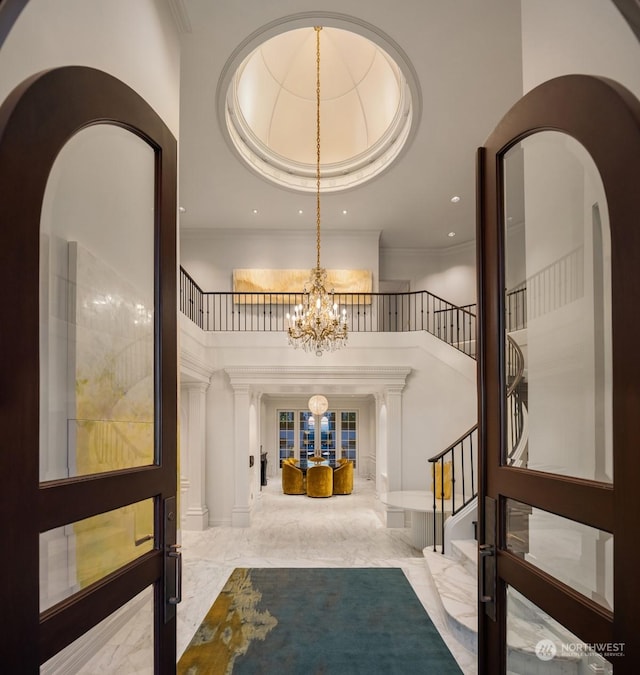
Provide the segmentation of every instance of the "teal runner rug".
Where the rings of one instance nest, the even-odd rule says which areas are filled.
[[[401,569],[391,568],[338,569],[334,568],[269,568],[253,569],[237,568],[232,574],[202,623],[178,664],[178,673],[186,675],[356,675],[445,675],[462,673],[418,599]]]

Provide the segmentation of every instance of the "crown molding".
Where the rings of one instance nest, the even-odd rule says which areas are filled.
[[[412,256],[421,255],[435,255],[440,256],[457,253],[469,250],[475,250],[476,244],[475,238],[471,240],[450,246],[444,247],[387,247],[381,246],[380,250],[380,254],[392,254]]]
[[[187,350],[182,348],[180,354],[180,380],[181,384],[194,383],[194,382],[201,383],[208,385],[210,383],[211,377],[214,371],[208,364]]]
[[[296,393],[314,388],[324,387],[328,393],[371,393],[373,388],[384,392],[390,388],[401,391],[405,386],[407,378],[412,371],[410,366],[365,366],[359,367],[323,366],[230,366],[224,369],[233,388],[242,388],[248,385],[258,388],[261,393]]]

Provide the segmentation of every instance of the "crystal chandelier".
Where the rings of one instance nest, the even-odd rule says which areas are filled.
[[[320,121],[320,35],[321,27],[315,27],[316,35],[316,200],[316,247],[317,251],[316,266],[311,272],[309,287],[304,289],[304,302],[294,307],[293,315],[287,314],[289,344],[296,348],[300,347],[309,352],[315,352],[318,357],[325,351],[333,351],[343,346],[347,340],[346,308],[340,316],[338,306],[334,301],[334,291],[328,292],[325,288],[327,273],[320,265]]]

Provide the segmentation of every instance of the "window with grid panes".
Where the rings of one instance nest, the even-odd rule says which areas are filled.
[[[281,468],[282,460],[294,456],[295,442],[295,415],[294,411],[279,411],[279,463]]]
[[[355,467],[357,451],[357,411],[341,412],[327,411],[316,420],[314,415],[309,411],[294,410],[296,411],[278,411],[279,457],[279,463],[281,468],[283,459],[293,457],[303,461],[314,455],[322,455],[326,460],[334,462],[338,457],[344,457],[352,460]]]
[[[300,423],[299,440],[300,460],[305,460],[309,457],[314,455],[315,445],[315,430],[316,424],[315,419],[312,413],[308,411],[300,411],[299,417]]]
[[[335,412],[326,411],[321,417],[320,424],[320,434],[321,446],[320,450],[321,454],[326,460],[335,461],[336,457],[336,416]]]
[[[341,457],[346,458],[353,461],[355,468],[357,451],[357,413],[354,411],[341,411],[340,418],[341,423],[340,428]]]

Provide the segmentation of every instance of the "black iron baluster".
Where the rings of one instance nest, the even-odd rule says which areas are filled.
[[[465,475],[465,463],[464,442],[464,438],[461,443],[461,458],[462,480],[462,494],[463,504],[466,503]]]
[[[444,554],[444,492],[444,457],[440,459],[441,479],[441,486],[440,496],[441,516],[440,523],[441,535],[441,553]],[[434,536],[435,538],[435,531]]]
[[[433,551],[436,552],[436,537],[435,535],[437,527],[436,508],[436,487],[435,483],[436,467],[435,463],[431,463],[432,483],[433,505],[433,512],[432,516],[433,520],[433,525],[432,529],[433,535]]]
[[[455,481],[456,483],[455,474],[455,459],[456,453],[454,448],[451,453],[451,490],[452,510],[452,514],[456,512],[455,505]],[[444,552],[444,535],[443,537],[442,545],[443,547],[443,554]],[[444,531],[444,517],[443,519],[443,533]]]
[[[477,432],[474,431],[469,437],[469,441],[471,460],[471,494],[476,494],[476,488],[474,478],[474,473],[473,468],[475,464],[473,460],[473,434]]]

